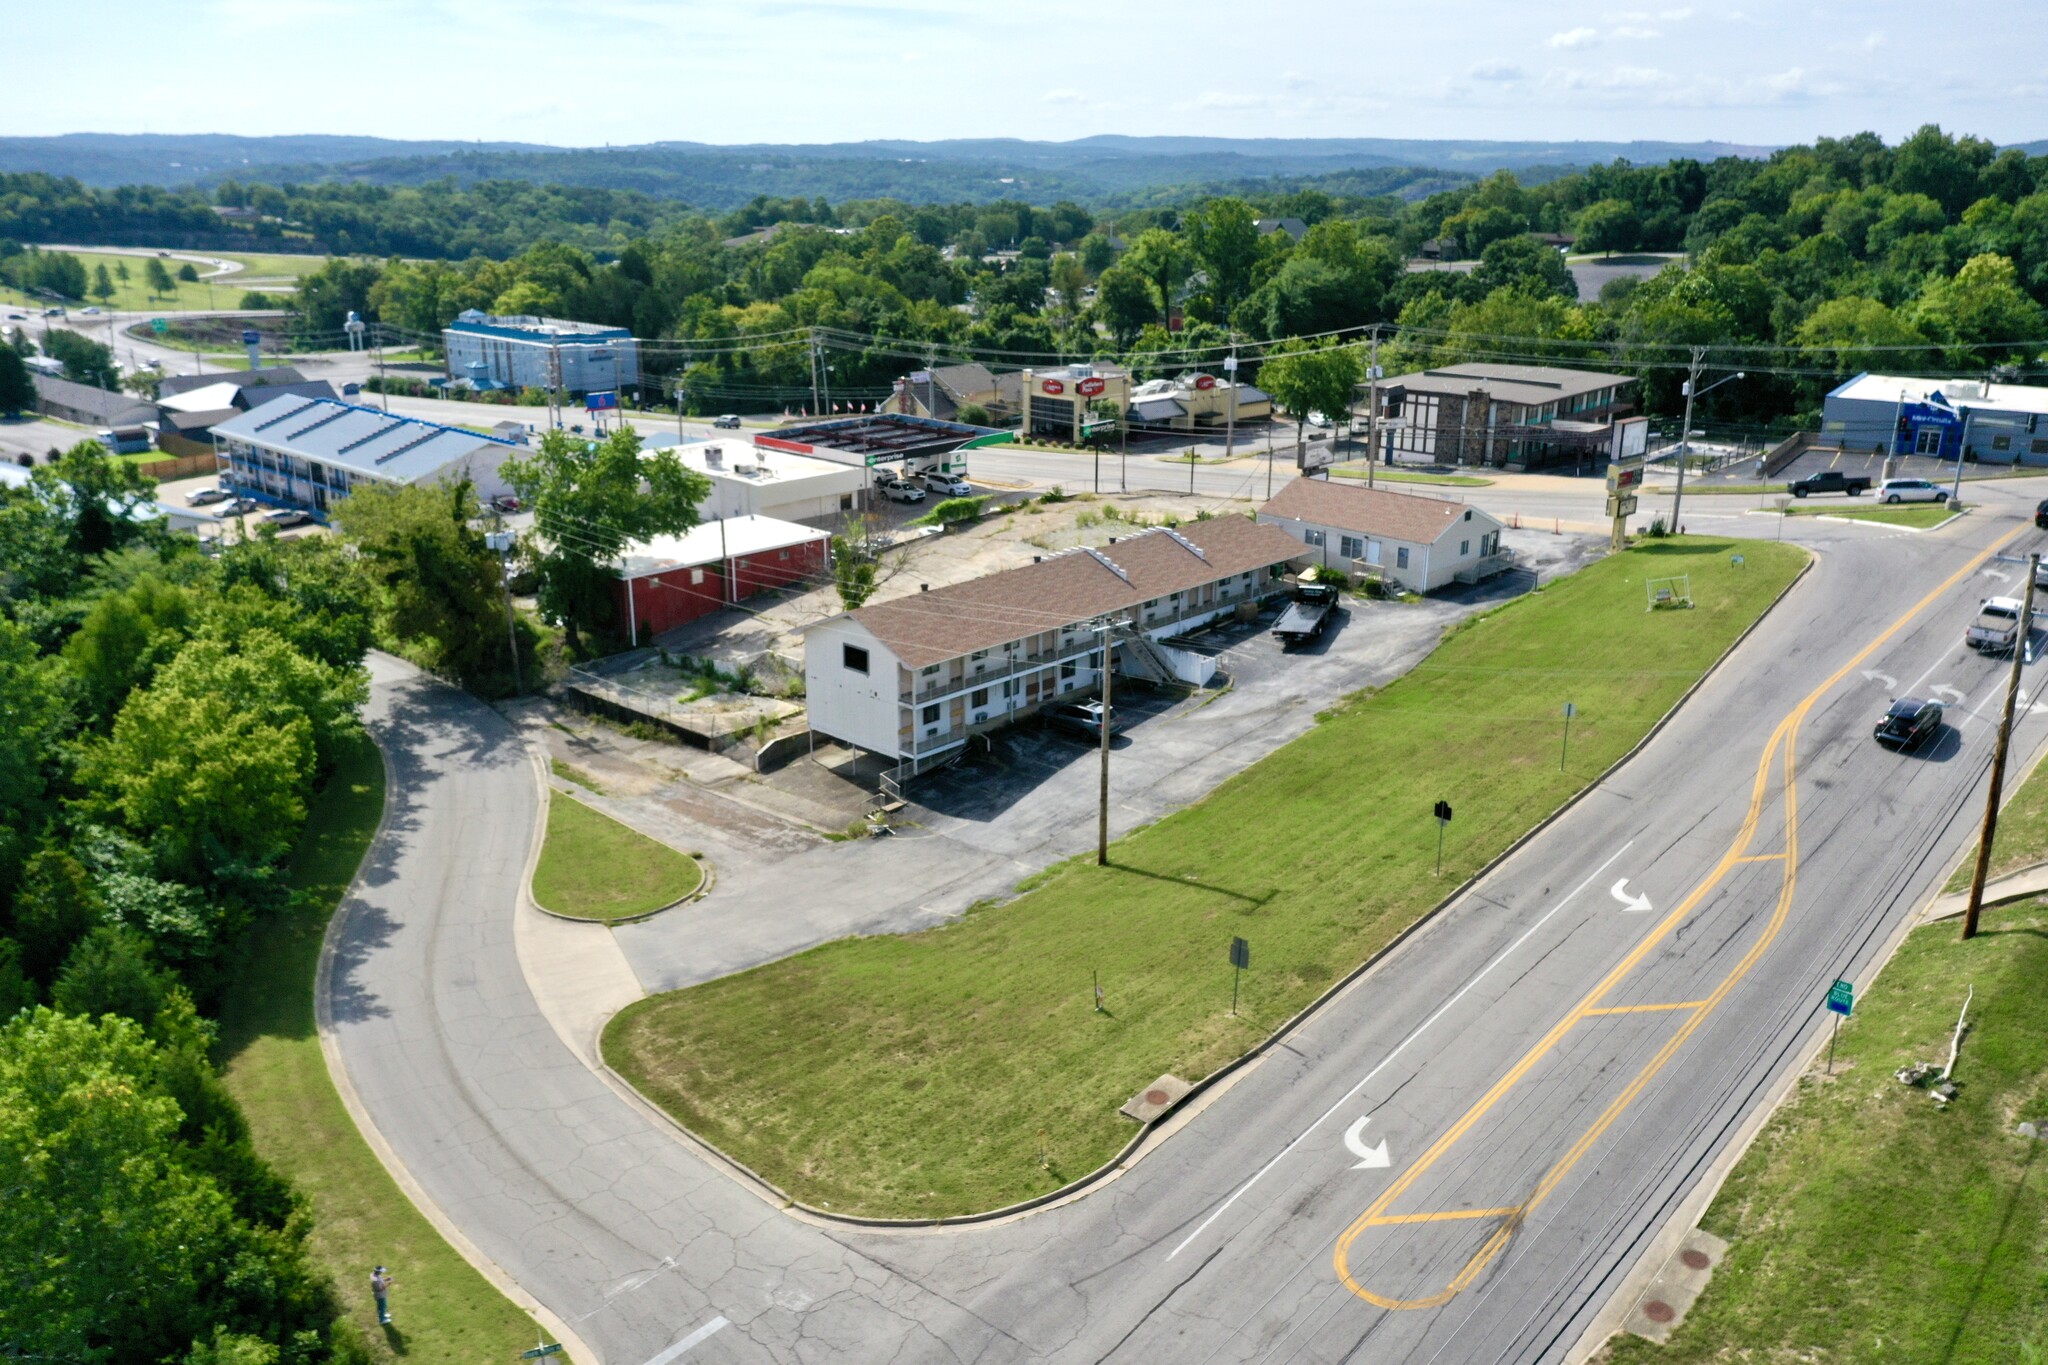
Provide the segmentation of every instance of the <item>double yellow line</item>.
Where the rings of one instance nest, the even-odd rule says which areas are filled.
[[[1748,810],[1733,842],[1709,875],[1413,1164],[1398,1177],[1337,1240],[1332,1261],[1339,1280],[1356,1296],[1385,1309],[1425,1309],[1441,1306],[1469,1286],[1502,1251],[1530,1214],[1556,1189],[1582,1157],[1617,1120],[1767,951],[1788,917],[1796,885],[1798,825],[1795,752],[1798,730],[1814,705],[1929,606],[1969,576],[2023,531],[2018,527],[1985,549],[1926,595],[1808,695],[1775,728],[1758,763]],[[1521,1204],[1505,1208],[1400,1214],[1386,1212],[1581,1022],[1596,1016],[1661,1010],[1685,1013],[1685,1021],[1540,1180]],[[1683,922],[1731,870],[1744,864],[1782,859],[1783,873],[1776,906],[1761,937],[1704,999],[1666,1005],[1600,1006],[1602,1002]],[[1474,1220],[1499,1217],[1500,1224],[1444,1288],[1426,1297],[1403,1298],[1379,1294],[1358,1283],[1350,1269],[1351,1248],[1361,1234],[1373,1227]],[[1765,806],[1773,764],[1781,752],[1786,847],[1782,854],[1749,854]]]

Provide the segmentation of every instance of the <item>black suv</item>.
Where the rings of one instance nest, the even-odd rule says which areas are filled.
[[[1074,703],[1060,703],[1047,708],[1043,713],[1043,718],[1048,725],[1087,740],[1099,740],[1102,718],[1102,704],[1098,699]],[[1124,726],[1112,711],[1109,723],[1111,736],[1121,733]]]
[[[1896,700],[1874,728],[1874,737],[1880,744],[1905,749],[1916,749],[1942,728],[1943,709],[1940,703],[1910,698]]]

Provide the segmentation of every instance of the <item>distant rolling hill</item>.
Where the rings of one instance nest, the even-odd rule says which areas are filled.
[[[1415,196],[1502,167],[1544,178],[1566,168],[1623,158],[1645,165],[1681,157],[1764,156],[1768,148],[1719,143],[1454,141],[1378,139],[1263,139],[1097,136],[1062,143],[999,139],[721,145],[676,141],[606,148],[553,148],[533,144],[437,142],[330,136],[268,137],[74,134],[45,138],[0,138],[0,171],[48,171],[102,187],[120,184],[205,185],[229,178],[268,182],[336,180],[389,185],[419,184],[451,176],[461,182],[507,179],[596,188],[628,189],[722,211],[756,196],[893,197],[916,203],[1017,198],[1042,203],[1068,198],[1094,203],[1147,198],[1173,187],[1343,175],[1348,192]]]

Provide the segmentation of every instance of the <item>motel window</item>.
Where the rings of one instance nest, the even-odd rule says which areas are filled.
[[[847,670],[865,674],[869,673],[869,651],[865,648],[848,644],[843,646],[843,665]]]
[[[1410,567],[1410,551],[1408,547],[1398,547],[1396,554],[1396,568],[1405,570]]]
[[[840,502],[840,510],[845,511],[849,511],[853,509],[854,503],[854,498],[851,493],[841,495]]]
[[[987,656],[988,652],[986,649],[975,651],[969,656],[971,660],[984,660]]]
[[[1006,698],[1010,698],[1016,695],[1017,691],[1017,684],[1015,680],[1006,680],[1001,685],[1002,695]]]
[[[778,552],[778,559],[782,561],[788,560],[789,556],[789,551],[785,549]]]
[[[1470,554],[1470,540],[1461,540],[1460,554],[1461,558]]]
[[[926,725],[935,725],[939,722],[941,714],[941,707],[937,704],[931,704],[922,708],[921,715],[921,722]]]
[[[2048,454],[2048,439],[2034,439],[2031,444],[2031,453],[2039,455],[2044,454]]]
[[[988,703],[989,691],[986,687],[973,690],[970,697],[970,706],[977,708],[985,707]]]
[[[1326,535],[1324,531],[1314,528],[1305,528],[1303,533],[1304,543],[1310,546],[1320,548],[1326,546]]]
[[[1077,667],[1075,662],[1071,660],[1061,662],[1060,673],[1061,678],[1070,680],[1076,676]]]
[[[704,581],[704,572],[701,568],[691,569],[690,581],[693,586],[701,585]]]
[[[1361,558],[1364,554],[1364,544],[1361,538],[1346,535],[1340,538],[1340,554],[1346,558]]]
[[[922,674],[926,676],[936,675],[940,670],[940,665],[936,664],[925,666],[921,671]]]

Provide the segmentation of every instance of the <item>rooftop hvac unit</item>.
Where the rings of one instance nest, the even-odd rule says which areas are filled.
[[[721,447],[714,445],[709,445],[705,451],[705,462],[709,468],[722,468],[723,454]]]

